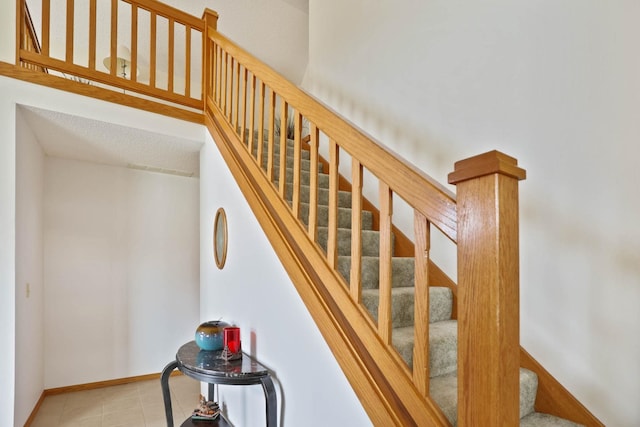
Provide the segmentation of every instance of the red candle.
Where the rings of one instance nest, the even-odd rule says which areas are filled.
[[[224,346],[228,348],[231,353],[239,353],[241,349],[240,331],[240,327],[225,327],[223,332]]]

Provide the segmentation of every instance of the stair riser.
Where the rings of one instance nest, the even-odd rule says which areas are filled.
[[[414,258],[392,258],[392,287],[410,287],[414,286]],[[376,257],[363,257],[361,261],[361,283],[362,289],[371,289],[378,288],[379,280],[379,259]],[[338,270],[348,282],[350,276],[351,260],[351,256],[341,256],[338,261]]]
[[[352,210],[348,208],[338,208],[338,227],[340,228],[351,229],[352,225]],[[328,227],[328,206],[318,206],[317,215],[317,225],[323,227]],[[362,213],[361,225],[363,230],[371,230],[373,221],[372,213],[364,210]],[[299,217],[305,225],[308,225],[309,209],[309,205],[301,203],[300,208],[300,213]]]
[[[320,188],[329,189],[329,175],[320,173],[318,175],[318,187]],[[310,175],[309,171],[301,171],[300,176],[300,182],[302,185],[309,186],[310,184]],[[286,181],[288,185],[292,185],[294,176],[293,169],[287,167],[286,172]],[[279,176],[280,172],[279,169],[274,169],[274,181],[279,183]]]
[[[379,232],[374,231],[364,230],[362,233],[362,256],[379,256]],[[345,229],[338,229],[338,255],[351,255],[351,230]],[[318,230],[318,237],[317,242],[326,252],[327,248],[327,228],[319,227]],[[392,235],[392,248],[394,239]]]
[[[294,144],[292,140],[287,145],[287,157],[293,157],[294,153]],[[277,141],[273,149],[274,151],[274,158],[279,157],[280,153],[280,145]],[[310,151],[305,149],[301,148],[301,152],[302,158],[306,159],[310,159]],[[269,149],[269,145],[265,142],[263,146],[263,155],[267,155]],[[252,154],[257,157],[257,140],[252,147]]]
[[[392,328],[399,328],[413,325],[414,321],[414,299],[413,292],[409,293],[396,294],[392,296]],[[372,316],[376,324],[378,320],[379,296],[377,292],[375,294],[371,293],[362,293],[362,302]],[[406,288],[395,288],[398,289],[408,289]]]
[[[311,163],[309,159],[301,159],[300,166],[302,171],[309,171]],[[294,158],[288,155],[286,164],[288,169],[293,169],[294,163]],[[274,157],[273,162],[274,172],[279,168],[280,164],[279,157]],[[262,169],[266,170],[268,162],[268,159],[266,155],[263,155]],[[322,164],[318,162],[318,171],[322,173]]]
[[[457,377],[455,373],[431,379],[430,384],[430,397],[440,406],[452,426],[457,426],[457,385]],[[519,377],[520,385],[519,407],[520,418],[525,417],[533,412],[538,385],[538,379],[534,372],[521,368]],[[560,423],[554,422],[550,423],[539,424],[542,426],[565,426],[574,424],[562,422]]]
[[[343,191],[338,191],[338,206],[344,208],[350,208],[352,199],[351,197],[351,193]],[[329,196],[329,190],[325,188],[318,188],[318,205],[328,206]],[[300,199],[302,203],[309,203],[310,187],[307,185],[301,185],[300,190]],[[291,202],[292,200],[293,189],[291,185],[288,185],[286,189],[286,200]]]
[[[397,288],[392,288],[392,308],[393,328],[402,328],[414,325],[414,306],[415,296],[414,287],[399,287]],[[452,310],[452,294],[450,289],[441,287],[429,287],[430,306],[429,313],[429,320],[431,324],[436,324],[440,322],[450,321]],[[379,293],[378,289],[362,289],[362,302],[377,322],[379,298]]]

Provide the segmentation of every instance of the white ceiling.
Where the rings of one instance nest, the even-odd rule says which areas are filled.
[[[186,176],[199,176],[199,153],[202,142],[155,133],[133,128],[32,107],[21,106],[20,111],[45,152],[49,156],[109,165],[127,167]]]

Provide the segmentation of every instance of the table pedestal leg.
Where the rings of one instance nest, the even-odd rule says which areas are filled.
[[[266,376],[261,379],[261,383],[265,394],[266,402],[266,409],[267,427],[277,427],[277,398],[275,389],[274,385],[270,376]]]
[[[177,361],[171,361],[163,370],[161,376],[161,384],[164,402],[166,419],[167,423],[167,427],[173,427],[173,423],[172,408],[169,385],[168,381],[172,371],[176,369],[178,365]]]

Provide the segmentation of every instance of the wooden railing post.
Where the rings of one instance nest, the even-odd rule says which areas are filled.
[[[213,45],[209,33],[209,29],[217,30],[218,13],[206,7],[202,18],[205,24],[202,34],[203,39],[202,46],[203,53],[202,82],[202,88],[204,108],[206,111],[208,97],[214,95],[211,93],[214,85],[213,84],[213,75],[214,71],[213,64]]]
[[[493,151],[457,162],[454,171],[449,176],[449,183],[457,186],[458,246],[458,427],[491,426],[519,426],[519,270],[518,181],[525,178],[526,172],[517,166],[517,160],[497,151]]]

